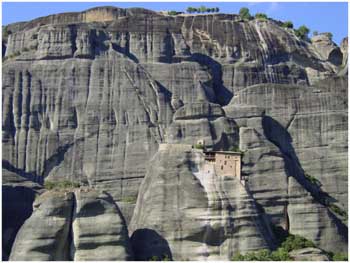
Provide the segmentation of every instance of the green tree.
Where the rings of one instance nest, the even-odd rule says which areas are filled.
[[[333,254],[331,258],[332,258],[332,261],[348,261],[348,255],[345,253],[337,252]]]
[[[192,7],[188,7],[186,10],[186,12],[190,13],[194,13],[195,11],[196,10]]]
[[[215,12],[219,12],[221,10],[217,7],[215,7]]]
[[[287,28],[293,28],[294,26],[292,22],[291,21],[287,21],[283,23],[282,26],[282,27]]]
[[[251,19],[251,16],[248,8],[244,7],[239,10],[239,14],[242,19],[247,19],[247,20]]]
[[[293,250],[300,249],[308,247],[315,247],[315,246],[312,241],[309,240],[301,236],[297,235],[289,235],[286,240],[281,244],[281,248],[285,249],[288,253],[289,252]]]
[[[331,41],[333,37],[333,34],[330,32],[325,32],[327,33],[324,33]]]
[[[202,6],[200,6],[199,11],[200,13],[204,13],[208,10],[207,9],[203,4]]]
[[[177,15],[177,11],[171,10],[172,11],[168,11],[168,15]]]
[[[300,26],[296,31],[295,29],[295,33],[297,36],[298,37],[304,40],[306,40],[308,37],[309,32],[310,32],[309,28],[308,28],[304,25]]]
[[[268,18],[266,14],[262,13],[256,13],[255,16],[255,18],[259,20],[266,21]]]

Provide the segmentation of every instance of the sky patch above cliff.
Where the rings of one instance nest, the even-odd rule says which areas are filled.
[[[334,41],[339,44],[344,37],[347,36],[348,28],[348,7],[346,2],[272,2],[265,3],[263,2],[190,2],[117,2],[102,2],[98,3],[94,2],[37,2],[33,3],[27,2],[5,2],[3,5],[3,16],[2,24],[5,25],[16,22],[31,20],[38,17],[65,12],[79,12],[91,8],[99,6],[114,6],[123,8],[136,7],[141,7],[157,11],[168,10],[185,11],[188,6],[198,7],[203,4],[208,7],[219,7],[221,13],[238,13],[241,7],[248,7],[253,15],[258,12],[265,13],[271,18],[284,21],[289,20],[293,22],[295,28],[304,24],[310,28],[310,37],[313,31],[324,32],[332,32]]]

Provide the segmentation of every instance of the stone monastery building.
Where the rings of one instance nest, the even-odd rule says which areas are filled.
[[[244,180],[244,179],[241,174],[241,153],[237,152],[227,151],[206,151],[208,152],[204,152],[205,156],[205,161],[214,164],[214,166],[216,174],[223,176],[223,175],[228,176],[232,176],[237,177],[240,181]]]

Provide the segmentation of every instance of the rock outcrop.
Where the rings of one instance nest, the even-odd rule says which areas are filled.
[[[114,203],[112,198],[108,195],[104,193],[98,193],[94,191],[85,191],[75,191],[76,201],[76,207],[73,216],[72,228],[73,242],[71,252],[73,261],[86,261],[90,260],[103,261],[112,261],[117,260],[119,261],[132,260],[133,256],[124,219],[120,213],[119,209]]]
[[[43,192],[41,185],[40,185],[20,176],[10,167],[8,167],[6,162],[2,162],[2,167],[2,225],[2,251],[3,259],[7,260],[9,257],[13,243],[16,237],[18,231],[25,221],[32,213],[33,209],[32,205],[36,196]]]
[[[329,61],[334,64],[338,66],[342,64],[343,60],[343,54],[341,50],[332,40],[330,35],[326,33],[322,34],[320,34],[315,36],[311,38],[312,43],[315,47],[317,51],[323,59]]]
[[[191,151],[191,146],[171,144],[164,144],[152,160],[149,170],[140,188],[140,193],[130,226],[132,244],[135,252],[136,259],[147,260],[154,256],[161,258],[165,255],[175,260],[189,260],[193,258],[200,260],[229,260],[233,255],[234,251],[240,251],[244,252],[264,248],[273,247],[273,237],[268,225],[264,223],[263,215],[259,213],[253,199],[238,179],[218,176],[211,165],[205,164],[202,151],[195,152]]]
[[[58,14],[6,26],[7,37],[3,41],[2,96],[3,157],[3,207],[7,212],[3,216],[3,255],[21,259],[30,254],[39,259],[124,260],[135,258],[144,259],[154,256],[178,259],[229,259],[235,252],[275,247],[275,238],[270,226],[279,226],[292,233],[307,237],[323,250],[345,251],[347,247],[347,155],[347,110],[347,40],[339,47],[324,33],[308,42],[298,38],[292,30],[284,28],[276,21],[242,20],[236,15],[225,14],[183,15],[171,16],[139,8],[124,9],[111,7],[100,7],[77,13]],[[244,187],[233,179],[219,177],[213,172],[206,173],[199,153],[190,148],[202,139],[210,150],[239,149],[244,152],[241,171],[248,179]],[[31,215],[34,196],[43,192],[41,186],[45,180],[69,180],[93,189],[94,193],[77,192],[71,194],[74,201],[57,200],[48,193],[43,194],[51,201],[42,203]],[[28,231],[37,230],[34,226],[70,208],[71,214],[66,214],[58,222],[47,241],[49,253],[37,242],[29,243]],[[116,222],[97,229],[92,227],[95,220]],[[59,244],[64,237],[77,249],[68,250]],[[126,233],[127,226],[134,250],[130,250]],[[40,240],[45,233],[38,231],[32,236]],[[65,223],[73,228],[66,234]],[[18,245],[23,243],[25,250],[19,252]],[[16,206],[8,207],[14,199]],[[16,235],[15,246],[10,251]],[[300,217],[307,223],[301,224]]]
[[[115,260],[120,261],[133,259],[133,254],[131,248],[125,223],[120,213],[118,208],[109,195],[85,188],[75,191],[63,190],[46,192],[41,195],[35,200],[33,213],[21,228],[17,236],[10,256],[10,260],[21,261],[63,261],[72,260],[76,261],[93,260],[107,260],[111,261]]]
[[[34,203],[34,211],[31,217],[24,223],[19,232],[14,243],[10,257],[10,261],[24,261],[28,260],[35,261],[64,261],[69,260],[70,243],[68,242],[70,233],[70,227],[73,209],[73,194],[68,192],[46,192],[39,197]]]
[[[316,248],[303,248],[305,249],[300,249],[291,251],[289,254],[290,257],[295,261],[330,261],[329,257],[321,250]]]

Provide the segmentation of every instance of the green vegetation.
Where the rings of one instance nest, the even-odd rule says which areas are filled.
[[[10,55],[5,57],[3,60],[4,61],[8,59],[11,59],[16,57],[20,55],[20,53],[21,52],[18,51],[14,52],[14,53]]]
[[[328,206],[330,210],[339,215],[343,217],[346,217],[347,219],[347,212],[338,206],[334,204],[329,204]]]
[[[148,261],[171,261],[170,257],[166,254],[165,253],[162,257],[154,256],[150,257]]]
[[[324,33],[328,38],[332,40],[333,36],[334,35],[330,32],[325,32],[327,33]]]
[[[290,21],[285,21],[282,25],[282,27],[287,28],[293,28],[294,26],[292,22]]]
[[[242,255],[239,253],[233,256],[232,261],[286,261],[291,260],[291,259],[286,251],[282,249],[278,249],[278,250],[272,252],[266,249],[262,249],[255,252],[249,252],[244,255]]]
[[[198,8],[192,7],[188,7],[186,10],[186,12],[191,13],[189,14],[194,13],[206,13],[219,12],[220,9],[217,7],[212,8],[208,8],[203,5]]]
[[[329,252],[327,253],[331,260],[334,261],[348,261],[348,255],[345,253],[340,252],[332,253],[334,252]]]
[[[172,11],[168,11],[168,15],[176,15],[179,13],[177,11],[171,10]]]
[[[202,144],[195,144],[194,147],[196,149],[204,149],[204,145]]]
[[[308,35],[310,31],[309,28],[308,28],[304,25],[300,26],[297,30],[296,28],[295,33],[297,36],[298,37],[304,40],[307,40],[308,39]]]
[[[58,189],[65,189],[81,187],[79,183],[72,182],[67,180],[57,181],[52,181],[46,180],[44,183],[44,188],[49,189],[47,190]]]
[[[301,236],[297,235],[292,235],[290,234],[284,242],[283,241],[280,247],[281,248],[288,252],[299,249],[310,247],[315,247],[315,246],[312,241],[309,240]]]
[[[310,175],[306,173],[304,174],[308,181],[313,184],[318,186],[319,187],[321,186],[321,182],[316,178],[315,177]]]
[[[137,199],[137,198],[133,196],[129,196],[127,197],[123,197],[121,201],[124,202],[131,203],[135,203]]]
[[[242,19],[247,20],[253,19],[252,18],[252,16],[251,16],[248,8],[243,7],[243,9],[242,7],[239,11],[239,15]]]
[[[288,233],[280,227],[272,226],[272,229],[280,244],[279,248],[273,251],[270,251],[266,249],[259,250],[254,252],[249,252],[243,255],[238,252],[233,256],[232,261],[292,261],[293,259],[289,256],[289,252],[300,249],[310,247],[316,247],[313,242],[301,236],[297,235],[292,235]],[[324,251],[329,256],[330,260],[335,261],[348,261],[348,256],[346,253],[336,252],[336,253]]]
[[[255,18],[261,21],[267,21],[268,20],[268,16],[266,14],[262,13],[256,13],[255,16]]]
[[[315,30],[314,32],[313,30],[313,36],[315,36],[319,35],[319,32]]]
[[[244,153],[243,152],[238,146],[233,146],[229,148],[229,151],[236,152]]]
[[[309,247],[316,247],[311,241],[304,238],[298,235],[290,235],[290,233],[284,241],[283,241],[278,249],[274,251],[270,251],[265,249],[259,250],[255,252],[249,252],[243,255],[238,253],[231,259],[234,261],[285,261],[292,260],[288,253],[293,250]]]

